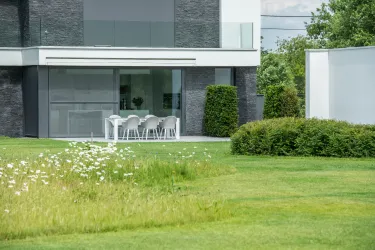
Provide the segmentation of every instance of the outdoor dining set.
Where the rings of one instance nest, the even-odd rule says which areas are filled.
[[[153,115],[148,115],[144,117],[140,117],[135,115],[130,115],[125,118],[118,115],[113,115],[105,119],[105,139],[113,138],[114,141],[118,141],[119,137],[123,140],[135,139],[141,140],[141,139],[145,140],[152,139],[156,140],[165,139],[180,139],[180,119],[174,116],[170,116],[161,118]]]

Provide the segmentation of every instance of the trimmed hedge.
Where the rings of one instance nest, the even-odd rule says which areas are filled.
[[[233,86],[223,85],[211,85],[207,87],[206,102],[205,106],[204,123],[204,131],[206,135],[216,137],[228,137],[232,135],[238,128],[238,107],[237,88]]]
[[[375,126],[369,125],[356,125],[344,122],[329,120],[325,120],[294,118],[282,118],[254,122],[243,125],[232,137],[231,149],[233,154],[248,155],[298,156],[346,157],[375,157]]]
[[[296,88],[291,86],[279,85],[272,85],[267,87],[266,92],[265,99],[264,114],[264,118],[267,119],[286,117],[298,117],[300,114],[300,101],[298,97]]]

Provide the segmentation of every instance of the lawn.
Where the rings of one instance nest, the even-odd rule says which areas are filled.
[[[229,152],[230,142],[213,143],[149,143],[117,144],[118,150],[130,146],[137,159],[148,167],[136,187],[123,182],[103,183],[96,187],[95,183],[84,183],[85,188],[96,191],[97,197],[78,204],[66,197],[76,194],[79,187],[73,186],[66,195],[52,188],[24,194],[17,198],[29,197],[27,201],[14,201],[13,205],[22,205],[14,208],[19,214],[3,213],[6,192],[1,190],[0,231],[0,249],[252,249],[373,249],[375,244],[375,159],[352,159],[232,156]],[[15,162],[28,158],[28,162],[38,159],[39,154],[47,149],[52,153],[63,152],[68,143],[49,140],[17,139],[0,139],[0,163]],[[160,177],[153,179],[151,174],[160,174],[151,168],[162,168],[168,178]],[[182,155],[193,155],[193,159],[185,160],[188,166],[182,165]],[[171,169],[160,161],[174,166],[173,175],[168,175]],[[117,201],[127,198],[129,202],[125,203]],[[53,207],[59,201],[61,207]],[[72,181],[76,179],[67,179],[60,182]],[[39,204],[42,199],[47,205]],[[54,222],[51,217],[60,219]],[[45,197],[45,193],[54,195]],[[48,224],[48,230],[42,227]],[[126,216],[128,210],[133,211]]]

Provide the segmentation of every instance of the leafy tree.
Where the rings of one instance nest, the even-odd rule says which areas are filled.
[[[320,47],[327,48],[331,48],[354,47],[375,45],[375,0],[330,0],[329,3],[323,3],[321,7],[317,9],[317,13],[312,13],[313,16],[310,24],[307,25],[308,36],[313,39],[319,42]]]
[[[282,84],[288,86],[294,86],[294,78],[292,72],[290,68],[283,59],[282,55],[274,53],[268,53],[262,55],[261,64],[259,68],[258,66],[257,72],[258,94],[265,94],[266,88],[271,85],[280,85]]]
[[[281,54],[285,62],[287,62],[291,69],[292,73],[294,77],[295,84],[299,95],[304,97],[305,91],[305,68],[306,60],[305,53],[306,55],[305,49],[311,49],[319,47],[314,41],[305,36],[300,35],[294,38],[279,40],[277,42],[278,47],[277,52]]]

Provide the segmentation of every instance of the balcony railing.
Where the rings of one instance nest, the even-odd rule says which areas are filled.
[[[39,46],[101,46],[124,47],[145,47],[152,48],[156,47],[165,48],[215,48],[238,49],[253,49],[253,23],[229,23],[207,22],[194,21],[186,22],[153,22],[88,20],[77,22],[62,22],[52,19],[41,18],[30,22],[26,26],[19,29],[24,32],[19,34],[23,39],[19,38],[24,47]],[[7,46],[2,43],[1,46]]]

